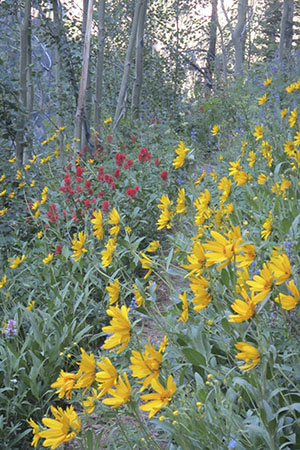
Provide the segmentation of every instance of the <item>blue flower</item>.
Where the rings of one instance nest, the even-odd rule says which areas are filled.
[[[236,441],[234,439],[230,439],[228,446],[228,449],[235,449],[236,447]]]

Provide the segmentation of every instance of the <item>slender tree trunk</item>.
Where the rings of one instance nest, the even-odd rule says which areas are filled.
[[[136,43],[136,49],[135,72],[135,78],[133,87],[132,100],[132,110],[134,118],[139,118],[140,112],[140,100],[142,84],[143,76],[143,70],[144,48],[144,33],[146,17],[147,7],[147,0],[144,0],[141,7],[139,15],[137,32]]]
[[[218,4],[218,0],[211,0],[211,4],[212,8],[210,26],[209,42],[209,46],[207,54],[206,66],[205,70],[206,78],[206,83],[211,90],[212,86],[212,82],[213,66],[215,60],[216,52],[217,29],[218,19],[218,9],[217,11]]]
[[[32,117],[34,97],[34,89],[32,73],[32,32],[31,9],[31,5],[28,5],[29,10],[28,19],[27,37],[26,60],[26,88],[27,86],[26,113],[27,117],[25,120],[27,124],[31,122]],[[31,133],[26,136],[27,143],[24,148],[23,159],[23,163],[26,164],[31,157],[32,139],[32,135]]]
[[[82,68],[80,84],[76,113],[75,118],[75,130],[74,132],[75,138],[78,142],[77,149],[78,147],[79,152],[81,148],[80,141],[82,122],[84,111],[84,107],[86,94],[88,71],[90,52],[90,42],[92,22],[93,10],[93,0],[89,0],[87,15],[86,28],[84,43],[84,47]]]
[[[104,58],[105,29],[105,0],[99,0],[98,9],[98,42],[97,57],[96,80],[96,90],[94,110],[94,127],[96,132],[101,136],[101,116],[103,96],[103,80]]]
[[[28,52],[28,32],[30,23],[31,9],[31,0],[26,0],[24,10],[24,17],[20,29],[20,73],[19,108],[17,123],[16,144],[16,151],[18,168],[22,166],[24,162],[25,134],[25,129],[27,117],[28,97],[27,74]]]
[[[292,43],[293,35],[293,18],[294,4],[293,0],[284,0],[283,5],[283,10],[281,22],[280,27],[280,39],[279,52],[280,62],[282,63],[285,58],[289,61],[291,54]]]
[[[239,0],[238,7],[238,21],[232,35],[232,38],[235,49],[235,74],[240,75],[242,74],[244,58],[246,37],[247,31],[246,22],[248,6],[248,0]]]
[[[134,44],[135,43],[137,30],[139,13],[143,0],[137,0],[136,2],[133,20],[129,42],[127,49],[124,67],[117,105],[114,118],[114,130],[117,131],[119,123],[124,112],[126,95],[127,94],[129,75]]]
[[[63,107],[62,100],[62,58],[61,58],[59,42],[60,40],[60,31],[61,17],[59,5],[57,0],[52,0],[54,17],[55,29],[55,81],[56,85],[57,105],[57,122],[58,128],[64,127]],[[60,159],[62,165],[64,165],[64,133],[59,133],[58,137],[59,141],[59,145]]]

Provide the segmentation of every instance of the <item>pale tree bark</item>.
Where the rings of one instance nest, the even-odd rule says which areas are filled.
[[[119,124],[120,120],[124,113],[126,100],[126,96],[128,87],[129,77],[132,55],[136,38],[138,23],[139,12],[142,5],[143,0],[136,0],[133,21],[128,45],[126,55],[124,66],[122,79],[114,119],[114,131],[117,131]]]
[[[143,77],[143,70],[144,48],[144,33],[146,17],[147,7],[147,0],[143,0],[142,6],[141,6],[139,14],[137,31],[136,42],[136,47],[135,70],[135,76],[132,95],[132,112],[134,118],[139,118],[140,112],[140,102],[141,92]]]
[[[93,10],[93,0],[89,0],[87,14],[86,25],[86,29],[84,42],[84,46],[82,68],[78,98],[77,107],[75,118],[75,126],[74,135],[78,145],[77,146],[78,151],[82,150],[80,142],[82,122],[84,111],[87,83],[90,52],[90,41],[92,24]]]
[[[99,136],[101,136],[101,118],[103,95],[103,80],[104,58],[105,29],[105,0],[99,0],[98,7],[98,42],[97,57],[96,80],[96,89],[94,109],[94,127]]]
[[[92,99],[91,77],[90,68],[90,58],[89,60],[86,90],[84,110],[84,121],[82,122],[81,139],[81,150],[89,144],[90,126],[91,111]],[[85,37],[87,22],[88,10],[89,0],[84,0],[83,20],[82,27],[82,36],[84,41]]]
[[[283,9],[281,22],[280,29],[280,39],[279,52],[280,62],[283,62],[284,59],[288,59],[286,60],[289,61],[291,53],[293,34],[293,22],[294,0],[284,0],[283,5]]]
[[[29,123],[32,117],[34,97],[34,89],[32,73],[32,30],[31,9],[31,5],[28,5],[29,12],[28,13],[27,37],[26,60],[26,87],[27,91],[26,108],[26,116],[25,122]],[[25,166],[31,157],[32,139],[32,133],[28,133],[26,137],[27,142],[24,148],[23,159],[23,163]]]
[[[212,86],[212,82],[213,66],[215,60],[216,52],[217,31],[218,21],[218,0],[211,0],[211,6],[212,8],[210,24],[209,42],[209,46],[207,54],[205,73],[206,83],[211,90]]]
[[[63,78],[62,73],[62,60],[60,50],[60,41],[61,19],[61,9],[58,0],[52,0],[53,10],[54,15],[55,33],[55,81],[56,85],[57,105],[57,122],[58,128],[63,128],[64,126],[63,106],[62,101],[62,94],[63,96],[62,87]],[[65,160],[64,147],[64,133],[60,132],[58,136],[60,159],[61,164],[64,165]]]
[[[19,100],[19,109],[17,121],[16,144],[16,154],[18,167],[22,166],[24,162],[25,136],[25,127],[28,115],[27,111],[28,103],[27,105],[28,97],[27,75],[28,51],[28,32],[30,24],[31,10],[31,0],[26,0],[24,8],[24,16],[21,23],[20,32],[20,77]]]
[[[233,28],[227,14],[227,12],[224,6],[224,0],[221,0],[222,9],[227,21],[228,25],[230,29],[232,40],[234,46],[235,52],[235,73],[237,76],[242,75],[243,65],[244,60],[245,46],[247,31],[247,18],[248,4],[248,0],[238,0],[238,15],[236,27],[233,30]]]

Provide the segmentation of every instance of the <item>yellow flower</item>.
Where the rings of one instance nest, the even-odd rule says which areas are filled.
[[[46,202],[47,198],[48,187],[46,185],[43,190],[41,195],[42,199],[41,200],[41,204],[44,204]]]
[[[117,350],[117,354],[121,352],[127,347],[130,339],[130,323],[128,317],[129,308],[124,305],[120,309],[117,305],[116,307],[112,306],[107,310],[107,314],[112,318],[109,325],[102,328],[103,333],[111,334],[106,340],[103,346],[104,349],[112,349],[109,351],[113,351]]]
[[[183,187],[178,193],[177,204],[176,209],[176,213],[179,214],[186,213],[187,207],[186,209],[185,198],[185,190]]]
[[[142,252],[140,252],[140,253],[142,257],[143,258],[139,258],[140,263],[141,262],[143,270],[144,269],[148,269],[148,271],[144,277],[144,279],[147,279],[150,275],[152,272],[152,262],[150,258]]]
[[[146,252],[154,252],[158,249],[159,245],[159,241],[153,241],[151,242],[150,243],[148,247],[147,246]]]
[[[253,134],[254,137],[256,137],[256,141],[257,141],[263,138],[263,125],[257,125],[255,128],[255,132]]]
[[[236,299],[234,304],[232,304],[231,308],[238,314],[234,315],[229,315],[229,322],[243,322],[247,320],[253,316],[255,308],[255,301],[254,303],[252,296],[250,299],[245,289],[241,289],[241,294],[244,300],[238,299]]]
[[[224,191],[220,198],[220,203],[223,204],[227,199],[230,193],[232,184],[231,180],[225,176],[219,181],[218,186],[218,190]]]
[[[288,140],[287,140],[284,145],[284,151],[288,156],[290,158],[294,156],[296,148],[295,149],[295,145],[292,141]]]
[[[132,230],[129,226],[125,226],[125,229],[128,234],[129,234],[133,231]]]
[[[117,279],[112,282],[109,283],[109,286],[106,287],[106,289],[109,295],[110,301],[110,305],[112,305],[118,301],[119,297],[119,280]]]
[[[186,292],[184,290],[184,294],[183,295],[179,294],[179,297],[182,301],[182,313],[180,317],[178,318],[178,322],[186,323],[186,322],[188,319],[188,304]]]
[[[276,285],[279,285],[283,283],[290,277],[291,273],[291,267],[290,262],[288,257],[284,252],[283,254],[274,256],[271,257],[270,263],[269,265],[272,271],[273,275],[276,280]]]
[[[37,235],[38,239],[41,239],[43,234],[42,231],[38,232]]]
[[[297,121],[297,110],[295,107],[294,110],[292,110],[288,120],[290,125],[290,128],[292,128],[295,124]]]
[[[117,372],[115,368],[108,357],[102,358],[104,357],[100,357],[101,361],[102,362],[97,362],[97,366],[101,369],[101,372],[96,372],[96,380],[99,384],[98,385],[98,389],[100,390],[99,397],[103,396],[116,384],[117,380]]]
[[[258,179],[257,181],[259,185],[263,185],[267,182],[265,181],[268,181],[269,177],[268,177],[262,173],[260,175],[259,173]]]
[[[264,263],[262,268],[259,273],[259,275],[254,275],[253,279],[246,282],[250,287],[251,292],[255,294],[253,299],[256,304],[264,300],[270,292],[272,288],[273,282],[273,276],[271,268],[269,263]]]
[[[22,178],[22,174],[20,170],[17,170],[16,177],[17,180],[21,180]]]
[[[30,185],[30,187],[34,187],[36,182],[37,181],[33,180]]]
[[[220,129],[219,124],[218,126],[217,124],[213,126],[211,130],[211,134],[214,136],[216,136],[218,133]]]
[[[93,395],[87,397],[87,399],[83,401],[83,405],[85,409],[84,412],[85,413],[92,414],[95,408],[95,402],[98,398],[99,400],[99,394],[98,394],[96,389],[94,388],[92,388]]]
[[[101,209],[98,212],[96,211],[93,212],[93,219],[91,219],[91,223],[93,224],[94,230],[94,234],[98,240],[102,240],[104,236],[103,222]]]
[[[53,415],[56,419],[44,418],[42,420],[43,424],[50,429],[40,432],[40,437],[46,440],[42,443],[44,447],[51,447],[51,449],[56,449],[61,443],[71,441],[80,432],[81,426],[80,420],[74,410],[73,406],[67,407],[65,411],[61,407],[55,408],[52,405],[50,408]]]
[[[293,280],[286,284],[288,285],[287,286],[291,295],[286,295],[282,293],[279,293],[279,297],[275,298],[276,302],[281,304],[282,308],[289,311],[290,310],[296,307],[297,304],[299,300],[299,292],[296,285],[294,281]]]
[[[143,353],[132,350],[132,356],[130,359],[132,365],[129,366],[132,372],[132,376],[140,379],[145,378],[143,382],[139,382],[143,384],[140,390],[141,393],[149,385],[150,385],[153,379],[159,379],[159,371],[163,356],[161,352],[157,351],[153,345],[152,345],[149,336],[148,345],[145,345],[145,350]]]
[[[18,267],[26,258],[25,255],[21,255],[23,256],[20,258],[18,256],[11,262],[10,267],[10,268],[14,269]]]
[[[73,244],[71,248],[74,250],[72,256],[76,262],[77,261],[78,261],[84,252],[88,252],[87,251],[83,246],[87,237],[85,233],[81,232],[79,232],[78,235],[78,241],[76,237],[76,232],[73,236],[72,244]]]
[[[28,305],[26,309],[30,311],[32,310],[35,304],[35,301],[31,301],[33,302],[29,302]]]
[[[256,249],[254,245],[250,244],[245,244],[239,248],[242,250],[240,251],[244,253],[242,255],[240,252],[240,254],[236,256],[236,263],[238,264],[239,268],[249,267],[255,258],[256,254]]]
[[[168,340],[167,336],[164,336],[163,340],[161,341],[159,351],[160,353],[164,353],[168,344]]]
[[[269,78],[268,78],[264,81],[263,85],[266,86],[270,85],[272,82],[272,77]]]
[[[13,158],[8,160],[10,163],[14,163],[17,159],[18,158],[14,157]]]
[[[52,261],[53,257],[53,253],[49,253],[48,256],[43,259],[43,263],[46,264],[50,263]]]
[[[171,227],[171,218],[173,214],[172,213],[169,209],[163,209],[159,218],[157,222],[158,227],[156,228],[159,230],[161,230],[166,227],[168,229],[172,228]]]
[[[112,117],[107,118],[109,119],[104,120],[104,124],[108,124],[108,123],[112,122]]]
[[[110,234],[116,237],[118,234],[120,229],[119,225],[120,219],[119,213],[117,211],[114,207],[109,216],[109,220],[108,223],[112,225],[114,225],[109,231]]]
[[[5,274],[2,278],[2,280],[0,282],[0,288],[1,290],[6,283],[7,281],[7,277]]]
[[[300,131],[298,131],[295,136],[294,139],[294,145],[296,146],[300,146]]]
[[[177,169],[183,166],[185,159],[185,157],[186,153],[191,149],[186,148],[184,142],[182,141],[180,141],[180,143],[178,147],[175,151],[176,152],[178,156],[173,160],[173,166]]]
[[[27,423],[32,427],[33,439],[31,443],[31,446],[34,446],[36,449],[39,440],[40,438],[40,432],[39,425],[34,422],[32,418],[29,419],[31,420],[26,420]]]
[[[8,208],[6,208],[1,210],[0,211],[0,216],[2,216],[6,214],[8,210]]]
[[[23,188],[26,184],[26,182],[21,182],[23,183],[19,183],[18,188],[19,190]]]
[[[253,167],[256,159],[256,153],[254,151],[250,151],[249,154],[249,158],[248,156],[247,160],[249,163],[249,167]]]
[[[191,277],[190,280],[191,281],[190,288],[194,294],[195,296],[191,303],[195,304],[195,305],[193,309],[196,311],[200,311],[208,306],[211,301],[211,297],[209,291],[209,283],[205,278],[201,277]]]
[[[51,388],[58,388],[56,392],[57,393],[59,398],[63,398],[65,394],[67,400],[71,400],[72,398],[72,391],[75,387],[75,385],[77,378],[77,374],[73,373],[65,372],[62,369],[59,376],[55,382],[51,384]]]
[[[78,380],[75,387],[76,389],[85,388],[85,389],[84,393],[93,383],[95,379],[95,358],[93,353],[87,354],[83,348],[81,348],[81,362],[76,364],[80,365],[79,366],[79,369],[76,375],[76,376]]]
[[[199,186],[202,181],[206,175],[206,171],[203,169],[201,174],[199,178],[196,180],[195,185],[198,186]]]
[[[247,364],[243,365],[238,367],[245,372],[250,370],[256,366],[259,363],[260,359],[260,355],[257,349],[252,345],[245,342],[239,342],[235,344],[235,346],[238,350],[242,350],[235,357],[238,359],[244,360]]]
[[[130,400],[131,388],[126,372],[125,371],[123,375],[124,379],[124,382],[121,375],[119,375],[118,382],[119,383],[115,384],[114,388],[112,388],[107,392],[112,396],[109,398],[107,398],[102,401],[104,405],[105,404],[111,406],[112,409],[117,408],[124,404],[129,402]]]
[[[200,275],[203,271],[203,265],[205,261],[205,255],[204,250],[200,242],[196,241],[193,246],[191,253],[191,255],[187,255],[187,258],[190,264],[180,266],[182,267],[189,270],[190,272],[185,276],[191,276],[195,274],[196,276]]]
[[[4,181],[5,177],[6,177],[5,174],[1,174],[3,175],[0,177],[0,182]]]
[[[263,229],[261,232],[261,237],[265,240],[267,240],[270,235],[272,226],[273,219],[272,216],[272,210],[271,210],[268,217],[264,223],[263,225]]]
[[[284,118],[286,116],[287,112],[287,108],[286,108],[282,110],[281,111],[280,113],[282,118]]]
[[[116,244],[116,238],[110,238],[105,246],[106,250],[104,250],[101,252],[102,258],[101,262],[103,266],[103,267],[107,267],[111,264],[114,250],[115,250]]]
[[[134,296],[136,301],[137,307],[140,307],[144,305],[145,304],[145,300],[141,294],[140,293],[136,285],[137,284],[133,284],[134,292]]]
[[[149,403],[140,406],[140,410],[149,412],[149,418],[151,418],[163,407],[167,405],[171,401],[173,396],[176,391],[176,384],[173,380],[172,375],[169,375],[167,382],[167,387],[166,389],[155,379],[152,380],[151,385],[152,389],[157,393],[152,393],[141,396],[141,399]]]
[[[258,98],[258,104],[260,105],[264,104],[267,100],[267,94],[265,93],[262,97]]]
[[[2,190],[4,191],[0,192],[0,197],[4,196],[6,194],[6,190]]]
[[[214,239],[214,241],[210,241],[204,244],[203,245],[204,249],[209,251],[205,255],[207,260],[206,265],[208,267],[214,264],[223,263],[216,268],[219,270],[225,267],[232,259],[236,255],[241,251],[240,247],[243,241],[241,237],[240,230],[238,226],[233,228],[233,234],[227,239],[219,233],[211,230],[211,235]]]

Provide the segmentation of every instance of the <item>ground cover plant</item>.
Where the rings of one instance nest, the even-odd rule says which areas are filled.
[[[107,133],[102,143],[96,135],[93,156],[84,151],[73,158],[74,140],[65,145],[65,166],[60,167],[57,140],[63,128],[54,131],[24,168],[13,173],[14,157],[10,158],[1,174],[0,211],[2,220],[0,290],[3,321],[0,341],[1,361],[1,410],[0,437],[5,448],[22,448],[24,441],[37,448],[103,448],[296,449],[299,441],[299,324],[300,230],[300,133],[298,113],[300,80],[291,73],[289,79],[281,73],[262,73],[258,79],[245,81],[237,101],[236,86],[231,86],[219,97],[207,99],[198,111],[207,135],[195,139],[196,114],[187,115],[180,128],[155,120],[123,139],[113,137],[109,117],[105,122]],[[236,105],[234,119],[226,121],[226,111],[219,108],[226,95],[228,104]],[[210,152],[210,165],[203,157]]]

